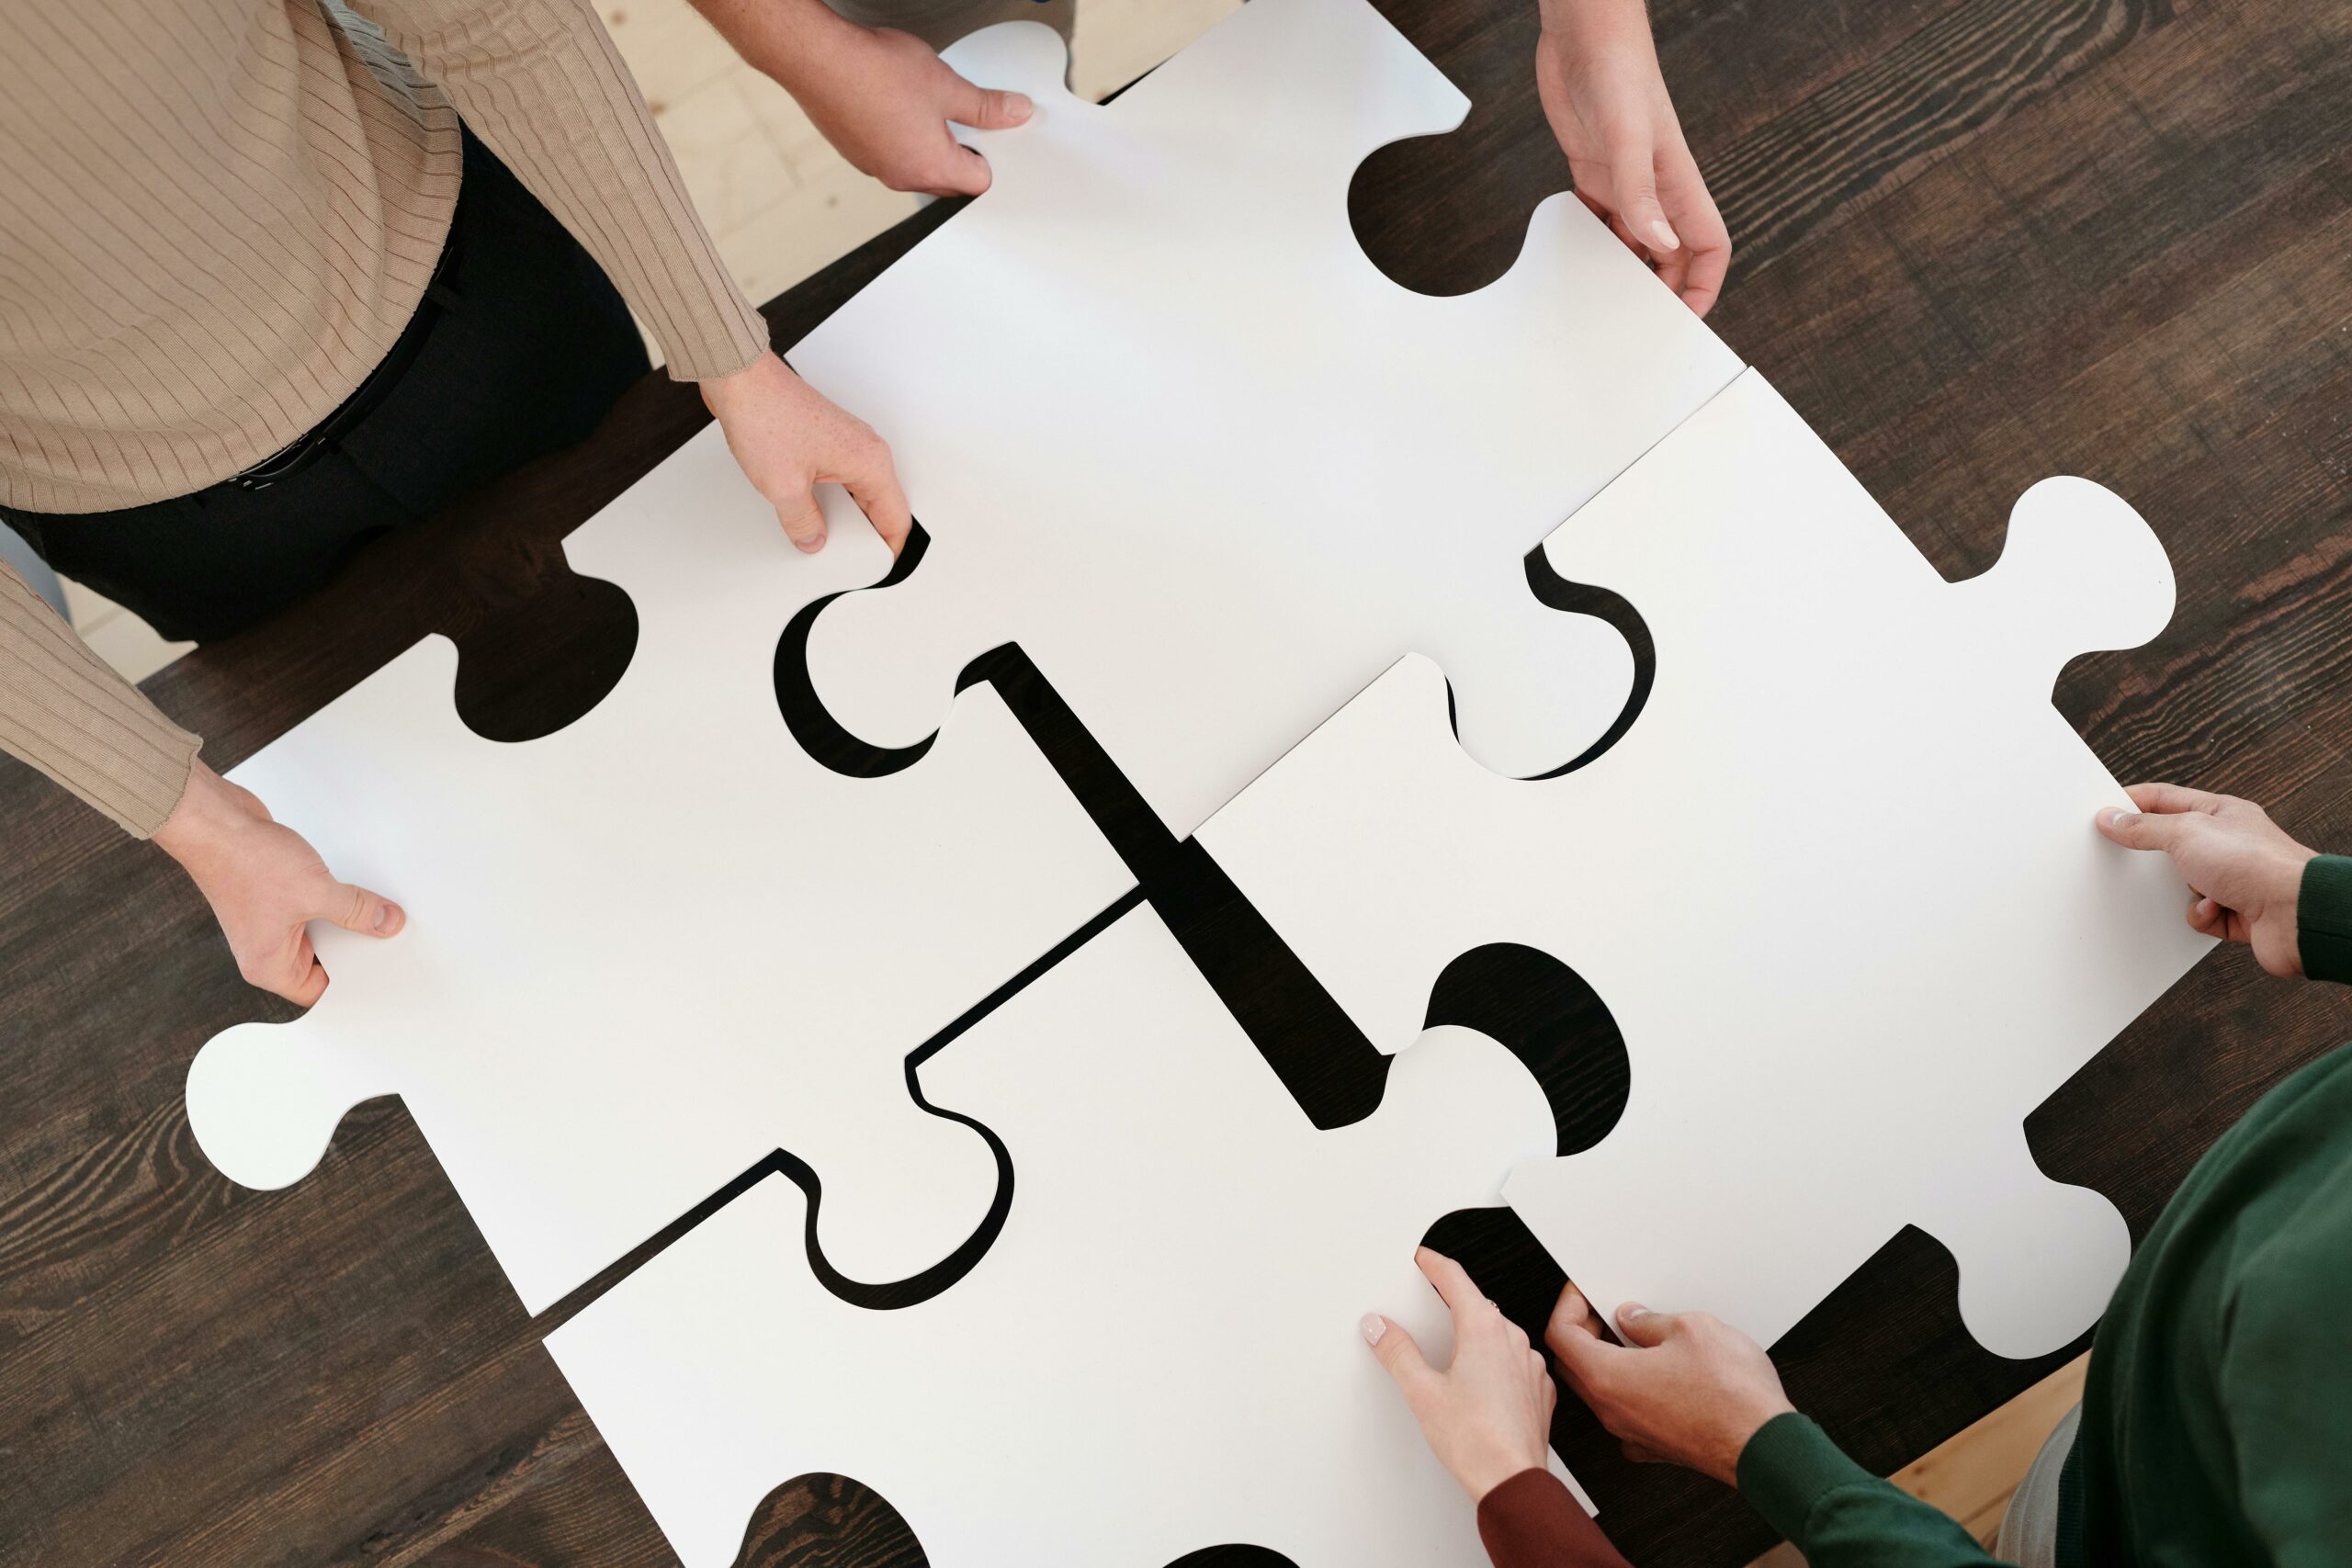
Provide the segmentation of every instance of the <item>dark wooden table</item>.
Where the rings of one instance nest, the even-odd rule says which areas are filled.
[[[1775,6],[1656,0],[1658,43],[1687,127],[1741,247],[1716,326],[1793,401],[1947,576],[1990,565],[2013,497],[2047,472],[2086,473],[2135,499],[2175,556],[2182,599],[2171,628],[2147,649],[2077,660],[2056,700],[2119,775],[2180,779],[2261,799],[2307,840],[2352,845],[2352,10],[2298,0],[1898,0]],[[198,898],[167,862],[13,765],[0,793],[0,1561],[62,1564],[639,1564],[671,1557],[538,1341],[628,1262],[538,1321],[526,1319],[401,1108],[388,1099],[355,1111],[314,1176],[276,1194],[234,1190],[195,1150],[181,1103],[185,1066],[206,1037],[235,1021],[289,1013],[241,985]],[[526,740],[582,713],[620,676],[635,637],[626,596],[565,570],[558,542],[702,423],[693,391],[651,379],[631,391],[594,439],[368,553],[333,589],[277,623],[178,662],[148,687],[228,767],[432,630],[460,643],[459,710],[484,734]],[[2198,1155],[2261,1090],[2352,1031],[2338,994],[2267,980],[2236,953],[2211,959],[2033,1116],[2029,1134],[2046,1171],[2109,1192],[2142,1231]],[[1442,292],[1476,287],[1510,265],[1528,209],[1566,175],[1532,104],[1527,0],[1388,0],[1389,14],[1479,102],[1462,133],[1385,151],[1358,175],[1351,204],[1368,251],[1403,282]],[[2050,1370],[1984,1355],[1958,1325],[1950,1256],[1916,1230],[1897,1236],[1781,1346],[1789,1386],[1866,1464],[1891,1470]],[[1378,1100],[1379,1069],[1194,848],[1167,843],[1024,661],[1005,654],[975,672],[999,682],[1318,1122],[1347,1121]],[[1559,966],[1504,950],[1457,964],[1430,1010],[1494,1030],[1543,1070],[1569,1147],[1600,1136],[1623,1095],[1627,1066],[1602,1009]],[[1768,1538],[1736,1498],[1690,1475],[1628,1466],[1571,1411],[1557,1434],[1628,1552],[1644,1563],[1736,1563]],[[746,1540],[743,1562],[876,1565],[922,1560],[888,1506],[855,1484],[824,1478],[779,1487]],[[1431,1217],[1512,1311],[1535,1313],[1558,1277],[1505,1218]],[[947,213],[936,207],[771,306],[777,342],[790,343]],[[1951,779],[1919,817],[1970,810],[1975,781]],[[1042,1475],[1022,1507],[1056,1507],[1056,1477]]]

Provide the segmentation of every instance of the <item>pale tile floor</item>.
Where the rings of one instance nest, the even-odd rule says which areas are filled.
[[[764,300],[841,256],[916,209],[921,198],[889,192],[848,166],[820,136],[786,93],[741,61],[684,0],[610,0],[605,17],[672,148],[686,183],[736,278],[754,300]],[[1897,1473],[1896,1483],[1941,1507],[1989,1542],[2007,1501],[2046,1435],[2080,1393],[2084,1363],[2079,1359]],[[1239,0],[1080,0],[1073,47],[1072,90],[1096,100],[1155,65],[1236,6]],[[71,582],[66,589],[76,626],[96,652],[134,681],[163,668],[190,645],[166,642],[135,615]],[[1799,1561],[1785,1546],[1759,1562],[1781,1568]]]

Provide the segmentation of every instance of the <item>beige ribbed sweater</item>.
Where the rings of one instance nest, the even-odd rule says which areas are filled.
[[[460,175],[458,114],[594,254],[662,344],[673,377],[695,380],[740,369],[767,346],[764,324],[725,272],[639,94],[586,0],[0,0],[0,504],[48,513],[109,511],[205,489],[284,447],[332,412],[391,346],[420,300],[448,229]],[[175,805],[198,746],[89,656],[16,577],[0,570],[0,743],[143,837]]]

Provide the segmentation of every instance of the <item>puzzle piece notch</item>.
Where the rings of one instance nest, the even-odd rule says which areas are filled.
[[[1016,1194],[999,1245],[954,1291],[896,1314],[860,1314],[814,1289],[787,1248],[800,1201],[784,1182],[758,1185],[548,1336],[548,1346],[681,1558],[695,1568],[730,1562],[748,1515],[776,1483],[809,1471],[852,1474],[889,1499],[941,1568],[1028,1562],[1153,1568],[1217,1541],[1253,1541],[1308,1568],[1483,1563],[1470,1504],[1432,1457],[1354,1325],[1367,1307],[1388,1312],[1442,1364],[1451,1347],[1446,1314],[1410,1263],[1420,1231],[1440,1213],[1488,1202],[1513,1159],[1549,1149],[1554,1134],[1541,1091],[1510,1053],[1470,1031],[1438,1030],[1398,1060],[1382,1109],[1369,1121],[1329,1133],[1309,1128],[1156,915],[1139,908],[989,1016],[922,1071],[930,1096],[998,1127],[1015,1152]]]
[[[322,934],[332,985],[319,1004],[292,1024],[240,1026],[209,1041],[189,1070],[190,1117],[206,1155],[236,1180],[281,1186],[312,1168],[347,1108],[372,1094],[398,1091],[528,1309],[546,1306],[781,1147],[823,1179],[820,1247],[831,1265],[854,1280],[899,1280],[947,1258],[985,1221],[997,1188],[997,1163],[980,1134],[913,1102],[907,1055],[1130,889],[1132,880],[991,689],[966,694],[929,757],[888,779],[845,779],[803,755],[777,714],[771,671],[777,637],[801,603],[883,575],[888,554],[862,521],[813,558],[791,550],[712,427],[566,542],[580,570],[620,582],[640,617],[637,657],[605,703],[549,738],[509,747],[473,736],[452,709],[453,650],[436,638],[413,649],[236,771],[345,873],[401,898],[413,919],[396,942]]]
[[[2005,560],[1974,582],[1947,585],[1764,380],[1750,372],[1580,513],[1545,548],[1557,570],[1625,593],[1654,633],[1657,675],[1642,718],[1591,767],[1543,784],[1500,779],[1451,740],[1444,676],[1427,660],[1407,659],[1202,829],[1200,841],[1375,1043],[1393,1050],[1412,1038],[1432,980],[1456,953],[1514,940],[1549,951],[1590,983],[1622,1027],[1634,1068],[1624,1117],[1595,1150],[1514,1173],[1510,1201],[1596,1300],[1714,1309],[1769,1344],[1905,1223],[1933,1224],[1962,1263],[1964,1320],[1984,1343],[2012,1355],[2053,1348],[2080,1329],[2114,1278],[2120,1226],[2102,1199],[2042,1179],[2012,1130],[2211,946],[2181,924],[2182,889],[2166,863],[2107,845],[2091,818],[2122,793],[2047,700],[2059,662],[2093,641],[2152,636],[2168,617],[2173,587],[2159,545],[2128,507],[2082,480],[2039,486],[2019,504]],[[2064,1260],[2050,1277],[2029,1282],[2007,1249]],[[2014,1235],[1967,1222],[2004,1213]]]
[[[1060,42],[1031,23],[975,34],[954,58],[976,81],[1017,83],[1039,96],[1040,112],[1018,130],[970,134],[992,162],[992,188],[790,351],[803,375],[888,435],[932,552],[904,583],[828,605],[808,639],[808,675],[830,714],[866,742],[896,750],[933,728],[960,669],[990,648],[1018,642],[1180,837],[1405,650],[1427,651],[1456,675],[1464,744],[1499,771],[1532,775],[1558,766],[1610,728],[1633,682],[1627,649],[1604,623],[1546,611],[1528,591],[1522,559],[1555,525],[1736,375],[1738,362],[1570,196],[1538,209],[1518,266],[1490,288],[1443,300],[1398,289],[1363,258],[1346,222],[1346,175],[1375,145],[1458,123],[1462,96],[1362,0],[1257,0],[1107,107],[1084,107],[1052,85]]]

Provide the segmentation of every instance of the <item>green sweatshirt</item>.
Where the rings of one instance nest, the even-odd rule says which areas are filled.
[[[2199,1162],[2141,1244],[2100,1323],[2088,1369],[2079,1435],[2067,1462],[2057,1558],[2064,1568],[2303,1568],[2352,1563],[2352,1045],[2312,1064],[2270,1092]],[[1762,1427],[1739,1457],[1739,1491],[1818,1568],[1955,1568],[1994,1562],[1956,1522],[1856,1465],[1807,1417],[1785,1414]],[[2319,857],[2307,865],[2298,903],[2301,954],[2311,978],[2352,983],[2352,858]]]

